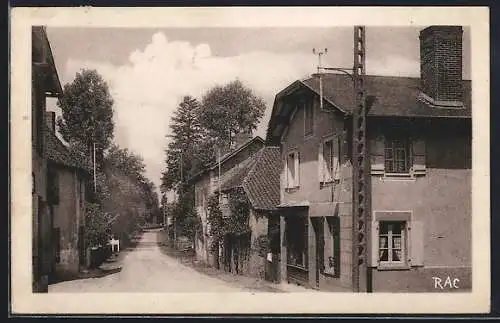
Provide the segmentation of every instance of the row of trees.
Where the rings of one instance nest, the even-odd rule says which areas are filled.
[[[194,186],[185,181],[215,162],[218,151],[224,153],[230,150],[234,145],[236,136],[243,133],[250,134],[255,130],[264,113],[266,107],[263,99],[255,94],[239,80],[235,80],[223,85],[218,85],[210,89],[202,96],[200,100],[189,95],[185,96],[172,117],[170,126],[171,130],[170,141],[166,150],[166,167],[162,177],[161,192],[174,190],[179,198],[172,209],[173,221],[182,234],[194,239],[194,234],[201,229],[199,219],[194,209]]]
[[[59,132],[74,151],[80,152],[80,157],[91,161],[95,150],[96,182],[96,190],[92,194],[91,202],[86,202],[86,239],[90,246],[104,244],[110,233],[119,235],[125,239],[143,223],[146,216],[157,215],[159,211],[158,200],[154,184],[145,177],[145,166],[141,157],[125,148],[120,147],[114,143],[113,101],[107,84],[95,70],[84,70],[76,74],[74,81],[64,86],[63,96],[58,100],[58,105],[62,111],[62,115],[57,121]],[[94,187],[89,185],[88,190],[94,191]]]

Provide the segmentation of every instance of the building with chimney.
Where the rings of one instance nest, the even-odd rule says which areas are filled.
[[[92,165],[88,158],[64,145],[62,141],[56,136],[55,119],[55,112],[47,112],[46,118],[47,124],[44,141],[47,160],[47,204],[51,226],[50,248],[52,258],[49,282],[55,282],[76,277],[80,271],[89,265],[88,256],[90,256],[87,244],[85,242],[85,202],[90,196],[86,193],[87,185],[91,183]]]
[[[32,286],[34,292],[48,292],[48,277],[52,267],[51,238],[51,225],[47,202],[47,164],[44,138],[45,128],[46,97],[60,97],[62,91],[47,35],[45,27],[36,26],[32,28],[32,63],[31,72],[32,76],[31,91],[32,96],[31,100],[32,150],[32,263]]]
[[[368,231],[369,267],[367,277],[369,292],[417,292],[444,291],[435,287],[435,277],[444,281],[449,277],[458,279],[461,292],[471,288],[471,146],[472,139],[471,118],[471,82],[462,78],[462,26],[431,26],[420,31],[420,78],[366,75],[365,87],[370,104],[367,121],[367,140],[370,157],[369,202],[371,210]],[[323,105],[320,105],[320,83],[318,77],[293,82],[276,95],[266,138],[268,144],[280,146],[281,164],[279,216],[281,231],[281,280],[323,290],[340,291],[353,290],[353,247],[352,180],[351,144],[352,132],[352,112],[355,105],[352,79],[342,74],[322,74]]]

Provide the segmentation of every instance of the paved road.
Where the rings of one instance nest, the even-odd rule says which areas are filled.
[[[157,230],[145,231],[136,249],[125,251],[125,257],[122,262],[122,271],[100,278],[83,279],[63,282],[49,286],[49,292],[235,292],[242,291],[242,289],[221,280],[204,275],[182,264],[175,259],[161,252],[157,243]]]

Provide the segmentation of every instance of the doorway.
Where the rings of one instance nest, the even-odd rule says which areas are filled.
[[[312,217],[311,220],[313,227],[314,231],[316,248],[315,249],[315,281],[316,287],[319,288],[320,282],[320,275],[324,270],[324,247],[325,243],[324,234],[324,217]]]

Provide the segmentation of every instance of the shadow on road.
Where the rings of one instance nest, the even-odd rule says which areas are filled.
[[[126,254],[138,248],[144,232],[140,231],[132,235],[126,240],[122,240],[122,250],[117,254],[112,255],[101,263],[98,267],[85,270],[77,274],[59,273],[50,279],[49,284],[55,284],[63,282],[93,278],[100,278],[120,272],[122,269],[121,263]]]

